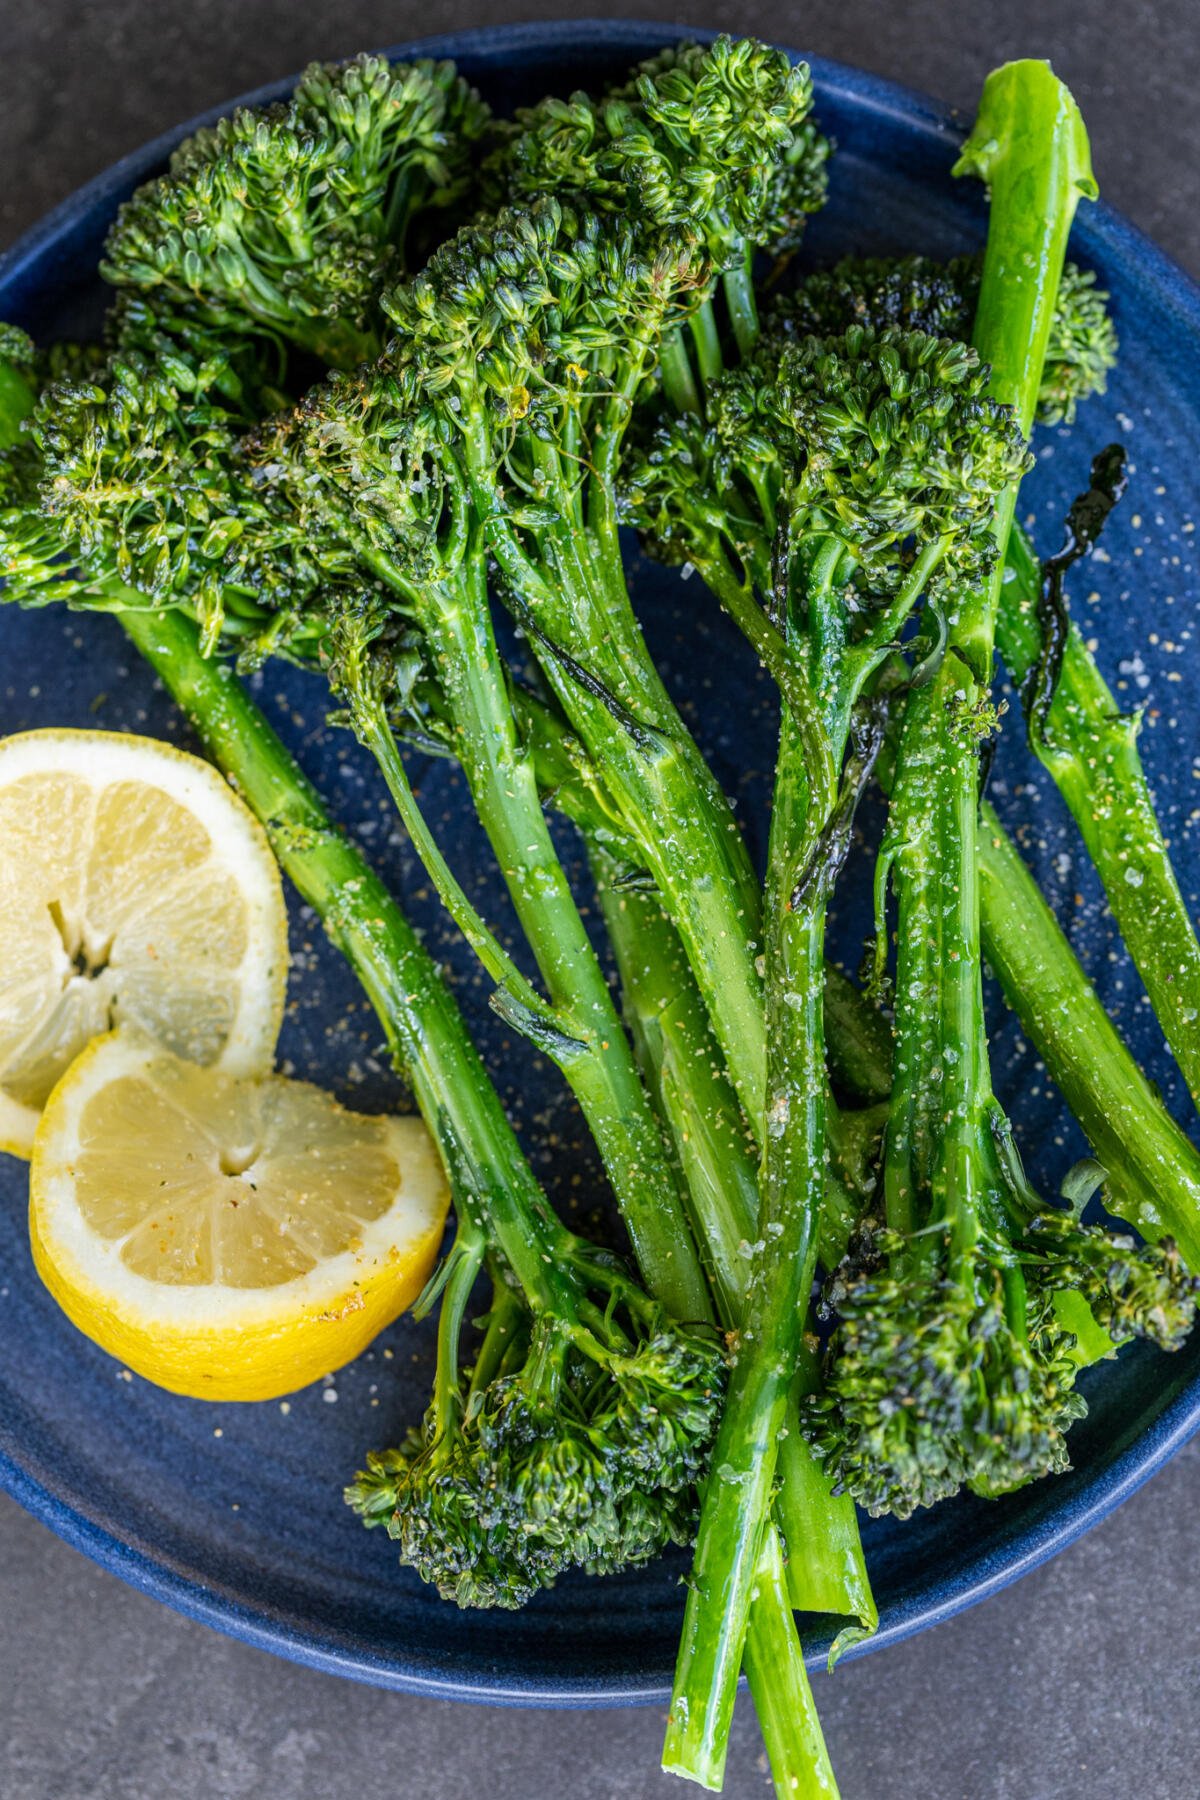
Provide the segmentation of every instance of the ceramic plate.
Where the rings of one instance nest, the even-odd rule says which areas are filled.
[[[206,1406],[154,1391],[76,1334],[35,1278],[26,1242],[24,1165],[0,1158],[0,1481],[39,1518],[107,1568],[192,1616],[299,1661],[385,1686],[511,1704],[623,1704],[667,1695],[681,1610],[681,1558],[608,1580],[569,1579],[518,1614],[461,1613],[399,1567],[387,1539],[364,1531],[340,1499],[365,1450],[391,1441],[424,1410],[431,1374],[431,1329],[400,1321],[356,1364],[282,1405]],[[1039,468],[1022,494],[1048,550],[1096,447],[1120,436],[1135,466],[1129,498],[1075,594],[1124,704],[1148,706],[1144,747],[1188,893],[1197,885],[1198,707],[1184,656],[1199,600],[1191,516],[1200,445],[1200,292],[1127,223],[1102,206],[1082,208],[1073,248],[1111,290],[1123,349],[1108,399],[1092,402],[1074,431],[1044,433]],[[1090,1417],[1072,1434],[1074,1472],[994,1504],[957,1500],[904,1524],[865,1522],[865,1540],[882,1616],[876,1649],[964,1607],[1060,1549],[1121,1500],[1183,1442],[1200,1420],[1200,1337],[1174,1358],[1138,1347],[1086,1378]],[[819,117],[838,142],[829,208],[814,222],[804,255],[822,261],[851,250],[954,252],[982,243],[986,220],[981,190],[948,177],[964,123],[928,101],[854,70],[813,59]],[[321,685],[296,673],[270,670],[258,684],[260,701],[450,966],[457,990],[546,1183],[585,1222],[602,1186],[559,1082],[504,1036],[468,959],[443,925],[370,765],[344,735],[326,727]],[[773,740],[772,694],[736,635],[698,590],[637,561],[635,593],[667,680],[705,705],[693,725],[760,851]],[[189,742],[187,730],[109,620],[0,609],[0,734],[43,725],[105,726]],[[1016,729],[1008,731],[992,789],[1115,1015],[1182,1120],[1188,1103],[1123,955],[1111,945],[1099,894],[1056,796],[1035,780]],[[0,263],[0,315],[47,337],[91,329],[99,314],[98,254],[116,208],[196,121],[119,163],[57,210]],[[599,23],[504,28],[432,40],[394,52],[452,56],[498,109],[606,81],[674,36],[658,26]],[[294,972],[281,1058],[360,1107],[382,1109],[399,1100],[373,1017],[311,917],[292,910]],[[1083,1148],[1032,1054],[998,1008],[995,1070],[1034,1175],[1051,1188]],[[453,770],[431,763],[414,771],[458,871],[502,925],[507,917]],[[836,925],[852,961],[862,913],[846,905]],[[556,1148],[545,1152],[531,1122],[549,1115]],[[276,99],[289,83],[248,98]]]

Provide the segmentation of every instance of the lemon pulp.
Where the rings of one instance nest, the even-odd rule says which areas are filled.
[[[123,1022],[138,1025],[179,1055],[239,1072],[269,1069],[281,1020],[287,968],[287,924],[279,872],[259,824],[211,766],[155,741],[100,732],[41,731],[0,742],[0,1148],[27,1155],[41,1109],[60,1076],[90,1040]]]
[[[176,1392],[222,1399],[261,1399],[291,1391],[350,1360],[416,1297],[434,1265],[449,1198],[435,1147],[420,1120],[349,1113],[319,1088],[278,1076],[244,1078],[184,1061],[139,1035],[119,1031],[94,1043],[73,1066],[48,1101],[35,1141],[31,1174],[31,1242],[41,1277],[76,1325],[133,1370]]]

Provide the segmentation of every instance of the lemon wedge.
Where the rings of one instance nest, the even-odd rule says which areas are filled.
[[[47,1102],[35,1139],[31,1170],[30,1228],[34,1262],[47,1287],[79,1330],[145,1378],[178,1393],[219,1400],[262,1400],[291,1392],[351,1360],[421,1292],[436,1259],[448,1205],[447,1187],[433,1142],[420,1119],[352,1114],[315,1086],[281,1077],[240,1078],[177,1058],[140,1034],[122,1031],[98,1039],[78,1058]]]
[[[281,1022],[287,971],[287,922],[279,872],[261,826],[210,765],[154,740],[103,732],[44,729],[0,741],[0,1149],[28,1156],[41,1108],[59,1078],[90,1040],[125,1022],[139,1026],[178,1054],[237,1073],[268,1071]]]

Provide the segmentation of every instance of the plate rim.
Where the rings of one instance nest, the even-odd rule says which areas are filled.
[[[0,1489],[74,1548],[139,1591],[210,1627],[302,1665],[361,1682],[427,1697],[513,1707],[592,1708],[658,1704],[669,1698],[670,1683],[629,1677],[561,1676],[551,1685],[537,1678],[500,1680],[484,1668],[432,1673],[408,1660],[402,1644],[386,1658],[353,1647],[352,1636],[306,1627],[263,1601],[252,1604],[128,1540],[57,1491],[50,1471],[36,1472],[0,1445]],[[847,1660],[886,1648],[977,1604],[1057,1555],[1112,1512],[1200,1430],[1200,1376],[1168,1403],[1152,1424],[1051,1519],[1031,1523],[999,1552],[980,1555],[959,1573],[898,1604],[873,1637],[847,1650]],[[683,40],[711,42],[718,32],[652,21],[586,18],[500,25],[425,36],[377,52],[392,60],[470,55],[499,63],[524,47],[627,50],[634,57]],[[262,104],[293,91],[295,74],[223,101],[126,154],[76,189],[30,227],[0,258],[0,290],[17,289],[82,215],[149,174],[186,135],[241,106]],[[949,149],[966,134],[962,112],[911,88],[846,63],[788,49],[810,64],[817,90],[830,90]],[[1182,266],[1115,209],[1100,201],[1080,216],[1076,232],[1081,247],[1135,262],[1188,328],[1200,333],[1200,287]],[[810,1669],[822,1667],[825,1653],[818,1647],[807,1654]]]

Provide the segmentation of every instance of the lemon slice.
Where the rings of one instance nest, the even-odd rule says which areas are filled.
[[[60,1076],[91,1039],[124,1022],[139,1025],[178,1054],[240,1074],[269,1070],[282,1016],[287,969],[287,924],[279,872],[262,828],[210,765],[154,740],[102,732],[45,730],[0,741],[0,1149],[28,1155],[40,1110]]]
[[[30,1223],[34,1262],[48,1288],[77,1327],[133,1370],[174,1392],[220,1400],[258,1400],[287,1393],[350,1361],[418,1295],[434,1265],[449,1202],[433,1141],[419,1119],[354,1115],[317,1087],[278,1076],[240,1078],[175,1057],[140,1034],[117,1032],[97,1040],[74,1064],[49,1099],[36,1135],[32,1159]]]

